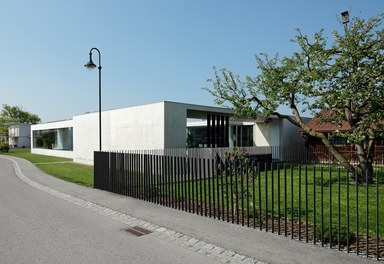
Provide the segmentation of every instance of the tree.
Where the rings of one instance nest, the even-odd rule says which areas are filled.
[[[28,112],[23,110],[21,107],[17,106],[12,106],[5,104],[3,104],[3,108],[0,113],[0,135],[7,137],[8,135],[8,127],[6,123],[14,122],[23,123],[35,124],[41,121],[40,117],[38,115],[34,114]]]
[[[288,120],[305,131],[312,136],[319,138],[328,148],[333,155],[347,170],[352,177],[357,176],[358,182],[364,182],[366,175],[372,183],[374,144],[375,139],[383,136],[384,126],[384,91],[383,87],[384,71],[384,30],[382,26],[384,13],[366,20],[357,17],[352,19],[349,28],[345,27],[344,32],[333,31],[334,42],[328,45],[322,30],[314,34],[313,39],[306,36],[299,30],[293,42],[300,48],[289,57],[284,57],[280,59],[278,55],[271,57],[264,53],[256,56],[256,61],[260,73],[254,77],[247,76],[244,80],[230,71],[225,69],[218,70],[214,68],[215,78],[207,81],[212,82],[212,88],[206,88],[215,98],[215,103],[235,109],[236,116],[255,117],[262,112],[266,116],[274,115]],[[328,117],[322,117],[322,121],[340,125],[346,121],[352,129],[347,133],[342,133],[335,131],[335,135],[346,137],[350,143],[355,144],[359,162],[357,169],[338,151],[324,133],[319,133],[306,126],[301,117],[304,111],[318,112],[322,109],[330,109],[334,114]],[[282,106],[288,106],[292,111],[294,117],[283,114],[278,109]]]

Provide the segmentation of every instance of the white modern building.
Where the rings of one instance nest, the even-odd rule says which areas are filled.
[[[8,140],[10,147],[23,148],[30,148],[31,146],[30,141],[31,143],[31,125],[28,123],[21,123],[13,122],[11,123],[7,123],[8,127]]]
[[[196,105],[164,101],[157,103],[136,106],[112,110],[103,111],[101,116],[102,128],[102,150],[150,150],[195,147],[272,146],[296,146],[300,144],[304,145],[304,141],[298,132],[298,129],[286,120],[275,118],[260,118],[256,120],[232,120],[233,111],[225,108]],[[33,125],[31,129],[32,133],[31,145],[32,153],[71,158],[77,163],[93,164],[93,152],[99,150],[99,112],[94,112],[75,116],[69,120]]]

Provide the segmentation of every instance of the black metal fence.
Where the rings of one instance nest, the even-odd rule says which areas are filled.
[[[276,233],[296,239],[382,260],[384,256],[384,205],[381,199],[384,195],[384,167],[375,166],[372,184],[357,184],[353,177],[349,177],[343,168],[333,164],[302,165],[282,163],[260,162],[258,158],[263,157],[268,161],[268,156],[246,155],[238,155],[238,152],[212,158],[202,158],[173,154],[172,155],[116,152],[94,152],[94,184],[96,188],[140,199],[196,214]]]

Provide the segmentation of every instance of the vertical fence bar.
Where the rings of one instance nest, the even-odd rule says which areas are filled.
[[[144,154],[144,191],[145,199],[146,201],[150,201],[151,192],[150,175],[150,157],[148,154]]]
[[[168,207],[169,205],[169,162],[169,158],[168,156],[164,156],[164,198],[165,206]]]
[[[237,160],[234,160],[234,167],[235,185],[235,198],[236,216],[236,223],[239,224],[239,204],[238,193],[238,175]]]
[[[284,164],[284,235],[287,236],[287,171],[286,164]]]
[[[356,255],[359,255],[359,202],[358,193],[359,189],[358,176],[356,171],[355,175],[355,179],[356,179],[355,183],[356,191],[355,189],[356,205]]]
[[[138,173],[141,180],[141,184],[142,196],[139,198],[141,199],[145,201],[146,201],[147,196],[146,193],[147,189],[146,191],[147,169],[147,164],[146,155],[142,153],[141,154],[141,165],[139,170]]]
[[[265,231],[268,232],[268,168],[267,163],[264,164],[265,168],[264,168],[265,170]]]
[[[207,177],[206,164],[206,159],[203,159],[203,175],[204,191],[204,216],[207,217],[207,203],[208,205],[207,200],[207,179],[206,175]]]
[[[280,167],[278,163],[277,166],[277,180],[278,194],[278,213],[278,235],[282,234],[281,233],[281,191],[280,186],[281,188],[280,178],[281,176],[280,171]]]
[[[321,205],[320,203],[321,209],[321,246],[324,247],[324,235],[323,237],[324,231],[324,197],[323,180],[323,166],[321,166],[320,171],[320,177],[321,177],[320,181],[320,185]]]
[[[141,170],[138,172],[141,174],[143,190],[143,195],[142,199],[145,201],[147,201],[147,167],[147,156],[146,154],[142,154],[142,161],[143,161],[142,165],[143,165]]]
[[[110,175],[110,186],[109,191],[114,192],[115,192],[115,188],[116,170],[116,153],[111,153],[110,156]]]
[[[313,243],[316,244],[316,168],[317,167],[313,166],[313,223]]]
[[[378,262],[380,257],[379,252],[379,215],[379,174],[377,170],[376,172],[376,229],[376,258]]]
[[[184,203],[184,199],[183,194],[184,194],[183,189],[183,182],[184,184],[183,177],[183,170],[182,157],[177,157],[178,179],[178,210],[183,210]]]
[[[188,183],[188,212],[191,212],[191,188],[193,188],[193,184],[191,182],[191,164],[192,160],[189,156],[187,159],[187,167]]]
[[[368,171],[366,171],[366,191],[366,207],[365,205],[366,211],[366,255],[368,258],[369,254],[369,205],[369,192],[368,175]]]
[[[276,232],[275,231],[275,225],[274,220],[275,222],[275,217],[274,212],[275,214],[275,209],[274,202],[275,204],[274,197],[274,192],[275,194],[274,187],[274,168],[273,163],[270,164],[271,174],[271,218],[272,216],[271,222],[272,226],[271,224],[272,233]]]
[[[229,193],[228,183],[229,173],[229,165],[227,159],[225,162],[225,176],[226,192],[226,213],[227,217],[226,219],[228,223],[229,221],[229,215],[230,217],[229,210],[229,206],[231,197]]]
[[[208,160],[207,166],[208,176],[208,205],[209,215],[210,219],[212,216],[211,203],[212,205],[211,194],[211,177],[212,179],[211,171],[211,164],[212,162],[209,158]]]
[[[199,170],[199,175],[200,191],[200,215],[202,216],[204,212],[203,211],[203,191],[202,182],[203,184],[202,179],[203,181],[202,176],[202,169],[201,158],[199,158],[199,164],[198,162]]]
[[[159,189],[158,174],[158,170],[157,155],[154,154],[153,157],[153,182],[154,184],[153,189],[154,187],[153,193],[154,197],[153,198],[153,202],[157,204],[158,202]]]
[[[167,176],[166,169],[166,158],[163,154],[161,157],[160,155],[161,171],[161,205],[166,206],[166,174]]]
[[[244,187],[243,178],[244,175],[243,170],[243,163],[241,159],[239,164],[240,170],[240,180],[241,204],[241,218],[242,226],[244,226],[244,190],[243,185]]]
[[[186,171],[187,173],[186,166],[186,157],[182,157],[181,159],[182,165],[181,163],[182,169],[182,209],[183,211],[187,211],[186,202],[187,204],[186,192],[187,184]]]
[[[170,176],[171,180],[170,184],[171,190],[171,196],[170,194],[171,200],[171,206],[172,208],[176,208],[176,179],[175,162],[175,158],[176,157],[172,156],[170,158]]]
[[[233,163],[235,161],[229,161],[230,180],[230,191],[231,209],[231,220],[233,224],[234,222],[234,192],[233,181],[234,167],[235,167]]]
[[[331,249],[332,247],[332,234],[333,226],[332,221],[333,217],[333,213],[332,206],[333,208],[332,193],[332,165],[330,165],[329,168],[329,245]]]
[[[136,198],[137,190],[136,175],[135,171],[136,167],[136,155],[132,153],[129,155],[131,156],[130,158],[131,162],[130,167],[130,174],[132,186],[131,184],[132,191],[131,192],[131,197]]]
[[[160,181],[159,164],[159,156],[157,155],[155,155],[155,166],[156,184],[156,203],[158,204],[160,203],[161,195],[160,186],[161,188],[162,182]]]
[[[255,188],[255,169],[254,171],[255,165],[253,161],[252,162],[252,198],[253,220],[253,228],[256,228],[256,205]]]
[[[346,171],[346,206],[347,224],[347,253],[349,253],[350,249],[350,217],[349,210],[350,212],[349,195],[349,178],[350,176],[348,171]]]
[[[128,183],[127,190],[127,196],[131,196],[132,192],[131,191],[132,186],[131,177],[131,163],[132,163],[130,159],[130,153],[126,153],[125,156],[126,156],[126,160],[127,176]]]
[[[127,153],[128,167],[128,195],[129,197],[133,197],[133,179],[132,175],[133,167],[132,155],[131,153]]]
[[[178,207],[178,179],[177,162],[177,157],[176,156],[172,157],[172,159],[173,167],[172,165],[173,174],[173,178],[172,176],[173,182],[173,208],[177,209]]]
[[[223,163],[221,159],[220,162],[220,173],[221,197],[222,208],[221,209],[221,216],[222,221],[225,221],[225,208],[224,191],[224,177],[226,177],[225,172],[225,160]]]
[[[129,162],[129,171],[128,175],[130,184],[129,196],[133,198],[134,196],[135,189],[134,180],[134,172],[133,174],[134,166],[134,162],[132,153],[130,153],[128,158]]]
[[[140,183],[139,179],[140,163],[140,154],[135,154],[135,165],[134,173],[136,189],[135,198],[138,199],[140,198]]]
[[[220,183],[219,185],[220,172],[218,171],[220,164],[220,157],[219,159],[217,155],[216,171],[216,194],[217,204],[216,208],[217,212],[217,219],[220,219],[221,215],[220,208]]]
[[[216,219],[216,204],[215,185],[215,175],[216,169],[215,169],[217,165],[217,159],[213,159],[211,163],[212,163],[212,176],[211,181],[212,179],[212,198],[213,214],[213,218]]]
[[[219,166],[220,159],[217,155],[216,158],[217,161],[216,166],[216,191],[217,205],[216,210],[217,208],[217,219],[220,219],[221,215],[220,210],[220,194],[219,177],[220,176],[219,173],[218,174],[217,170]]]
[[[199,158],[196,158],[194,164],[194,170],[195,182],[194,180],[195,188],[195,193],[194,197],[195,201],[195,210],[197,215],[199,215],[199,173],[198,166]]]
[[[340,245],[340,240],[341,216],[341,169],[342,168],[338,167],[338,248],[339,252],[341,250]]]
[[[262,211],[261,194],[261,176],[260,163],[258,163],[257,166],[258,185],[258,209],[259,216],[258,214],[259,220],[259,229],[262,230]]]
[[[290,172],[291,196],[291,239],[295,238],[294,237],[294,187],[293,182],[294,184],[293,175],[293,168],[294,170],[292,163],[290,166]]]
[[[196,206],[196,202],[195,200],[197,196],[197,187],[195,190],[196,181],[197,183],[196,176],[196,164],[197,160],[196,158],[192,158],[191,168],[191,172],[192,184],[191,182],[192,188],[192,194],[191,192],[192,200],[192,213],[195,213],[195,209],[197,210]]]
[[[308,167],[306,164],[305,168],[305,172],[304,170],[305,176],[305,213],[305,221],[306,239],[307,244],[309,240],[309,236],[308,232],[309,230],[308,221],[308,204],[309,206],[308,199]]]
[[[149,202],[154,202],[152,201],[153,197],[153,190],[152,173],[152,154],[146,154],[147,158],[147,166],[148,166],[147,170],[148,176],[147,175],[148,181],[148,198],[147,198]]]
[[[298,167],[298,238],[300,242],[301,240],[301,205],[302,201],[301,200],[302,196],[301,192],[302,184],[301,175],[302,169],[300,164]]]
[[[245,169],[246,177],[246,190],[247,206],[247,212],[246,210],[247,218],[247,227],[251,226],[250,225],[249,220],[250,209],[249,198],[249,167],[248,165],[249,161],[244,165],[246,165]]]

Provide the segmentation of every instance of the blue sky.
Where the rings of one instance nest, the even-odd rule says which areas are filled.
[[[323,28],[329,36],[333,29],[342,29],[336,18],[342,11],[349,10],[351,16],[372,17],[384,11],[383,0],[337,0],[307,1],[188,0],[46,0],[0,0],[0,22],[1,28],[0,55],[0,104],[19,105],[25,110],[39,115],[44,122],[71,118],[72,116],[98,110],[98,71],[86,71],[83,66],[88,60],[89,49],[96,46],[101,52],[102,68],[102,110],[163,101],[173,101],[206,105],[214,105],[212,96],[201,88],[207,85],[206,80],[213,77],[213,66],[230,69],[241,76],[257,74],[254,55],[263,52],[273,55],[277,52],[281,55],[290,55],[297,48],[289,41],[294,37],[296,28],[300,28],[304,34],[311,35]],[[98,56],[94,53],[94,61],[98,62]]]

